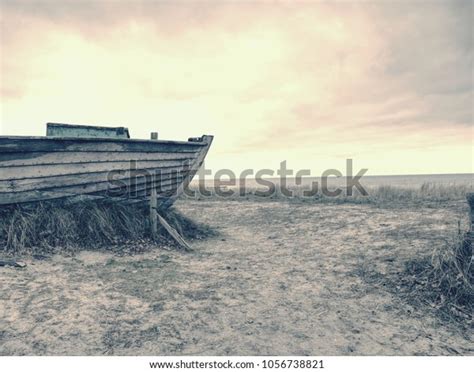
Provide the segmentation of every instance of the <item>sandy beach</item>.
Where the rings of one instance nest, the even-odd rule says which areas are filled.
[[[209,225],[220,234],[210,239],[191,241],[195,252],[185,253],[155,248],[141,254],[122,256],[104,251],[83,251],[73,256],[55,255],[43,260],[24,258],[28,266],[23,269],[3,267],[0,271],[0,355],[373,355],[473,355],[472,338],[456,324],[442,322],[429,307],[413,307],[385,285],[370,279],[376,277],[389,278],[403,270],[405,262],[418,256],[429,255],[434,247],[445,244],[456,229],[459,220],[465,223],[467,206],[461,201],[437,207],[398,208],[347,204],[336,205],[304,203],[240,201],[185,201],[177,202],[177,210],[199,222]]]

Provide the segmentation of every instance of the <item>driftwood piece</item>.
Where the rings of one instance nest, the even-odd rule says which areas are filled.
[[[18,261],[10,260],[0,260],[0,266],[10,266],[19,268],[23,268],[27,266],[26,263]]]

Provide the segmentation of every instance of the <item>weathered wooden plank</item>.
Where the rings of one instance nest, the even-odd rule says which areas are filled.
[[[158,196],[161,201],[162,202],[175,195],[179,186],[182,182],[177,182],[170,185],[166,185],[161,189],[157,189]],[[137,189],[132,193],[128,195],[124,194],[120,194],[117,196],[124,198],[126,197],[132,199],[136,199],[136,198],[140,199],[147,198],[151,195],[152,187],[144,187],[146,188]],[[106,192],[95,193],[98,195],[106,195]]]
[[[148,197],[151,193],[153,187],[148,185],[141,185],[134,189],[129,192],[115,194],[114,192],[112,195],[113,197],[115,195],[124,198],[144,198]],[[170,181],[169,183],[163,184],[161,188],[157,188],[158,194],[162,196],[165,195],[169,196],[174,195],[182,180],[180,181]],[[111,193],[106,191],[101,191],[101,192],[94,193],[98,195],[104,195]]]
[[[51,193],[68,196],[86,194],[91,194],[125,197],[129,198],[134,197],[134,198],[146,196],[152,188],[156,188],[160,194],[175,190],[186,176],[186,172],[178,176],[171,174],[162,177],[154,183],[143,178],[138,178],[135,183],[131,178],[120,181],[124,183],[120,185],[107,182],[102,182],[77,186],[56,187],[40,190],[31,190],[23,192],[0,193],[0,197],[4,200],[13,200],[12,203],[18,203],[23,194],[27,200],[25,201],[31,201],[30,195],[36,195],[30,192],[43,191],[48,195]]]
[[[69,124],[57,123],[47,123],[47,136],[62,137],[89,137],[112,138],[130,138],[128,128],[122,127],[109,127],[101,126]]]
[[[129,199],[99,195],[83,194],[85,195],[79,195],[66,198],[62,200],[63,203],[68,205],[70,204],[74,204],[86,201],[100,201],[105,202],[120,203],[126,205],[146,204],[149,201],[146,199]],[[158,196],[159,200],[162,196]]]
[[[77,174],[49,177],[34,178],[5,181],[0,181],[0,193],[13,192],[19,192],[44,189],[67,186],[77,186],[101,182],[108,182],[108,171],[100,172],[84,174]],[[137,179],[139,180],[145,178],[138,173],[144,170],[149,172],[151,174],[158,174],[164,177],[171,175],[187,174],[190,167],[188,166],[180,166],[178,167],[163,167],[158,169],[152,168],[141,169],[137,170]],[[131,176],[129,170],[123,170],[118,173],[113,174],[112,181],[120,181],[129,179]]]
[[[128,199],[110,197],[106,197],[103,195],[83,194],[77,195],[73,194],[63,193],[48,191],[31,191],[33,192],[15,194],[17,195],[13,198],[6,198],[0,194],[0,205],[14,204],[35,203],[43,201],[55,200],[60,199],[66,199],[71,203],[84,201],[87,200],[99,200],[103,199],[119,201],[125,201]]]
[[[146,160],[193,160],[199,152],[193,153],[147,152],[52,152],[48,153],[44,152],[36,152],[10,153],[0,153],[0,168],[5,167],[31,166],[35,165],[84,163],[93,162],[115,161]]]
[[[78,194],[62,192],[52,191],[42,191],[37,190],[20,193],[4,194],[0,194],[0,205],[14,204],[35,202],[58,199],[68,198],[93,199],[109,198],[112,200],[113,197],[110,197],[104,194],[103,192],[98,194],[91,193],[91,194]],[[135,198],[142,198],[150,193],[151,189],[147,189],[140,192]],[[167,198],[168,194],[173,193],[168,191],[164,191],[158,195],[158,197]],[[117,198],[123,200],[126,198]]]
[[[117,139],[95,138],[72,138],[50,137],[14,137],[0,136],[0,152],[33,152],[44,151],[48,152],[63,151],[78,151],[82,152],[97,151],[137,152],[141,151],[148,152],[195,152],[201,147],[206,146],[206,143],[194,142],[153,140]]]
[[[182,182],[182,178],[181,180],[172,180],[166,181],[162,183],[157,187],[147,184],[141,184],[134,188],[130,188],[132,198],[133,197],[140,197],[143,195],[149,195],[151,190],[154,188],[156,188],[159,194],[167,193],[168,194],[174,192]]]
[[[54,192],[48,191],[30,191],[25,193],[5,194],[0,194],[0,205],[21,203],[34,202],[62,198],[75,196],[75,194],[61,193]]]
[[[116,195],[121,194],[121,195],[130,194],[138,194],[145,189],[150,189],[153,187],[151,181],[147,182],[143,179],[138,182],[133,182],[129,179],[122,180],[123,185],[115,185],[108,182],[104,182],[89,184],[78,186],[72,186],[60,187],[49,189],[43,189],[46,191],[51,191],[76,194],[84,194],[100,192],[106,192],[112,195],[112,193]],[[170,176],[160,181],[156,185],[166,191],[182,182],[185,176],[184,175],[179,177]]]
[[[84,194],[80,194],[82,195],[77,195],[65,198],[61,201],[65,204],[74,204],[86,201],[102,201],[118,203],[127,204],[132,204],[143,203],[147,201],[146,199],[127,199],[123,198],[100,195]]]
[[[85,163],[63,164],[45,165],[18,167],[11,167],[3,168],[0,172],[0,180],[12,180],[43,177],[48,177],[72,174],[79,174],[95,172],[100,172],[118,170],[131,170],[131,162],[102,162],[100,163]],[[177,160],[151,161],[143,160],[135,163],[136,169],[148,169],[153,168],[158,169],[164,167],[176,167],[183,166],[187,164],[185,160]]]

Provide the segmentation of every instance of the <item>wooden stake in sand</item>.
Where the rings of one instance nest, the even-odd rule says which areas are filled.
[[[151,187],[150,204],[150,220],[152,237],[156,240],[158,235],[157,230],[157,194],[155,185],[153,184],[152,189]]]
[[[156,211],[156,216],[157,216],[160,223],[174,239],[179,245],[187,251],[192,251],[192,249],[190,246],[181,236],[173,227],[169,225],[165,219],[157,212]]]
[[[470,210],[469,211],[470,225],[470,229],[467,235],[468,239],[471,241],[471,245],[474,238],[474,193],[468,193],[466,196],[467,201],[469,205]]]
[[[152,187],[151,191],[150,202],[150,216],[151,228],[153,239],[157,239],[158,233],[158,221],[166,230],[181,247],[187,251],[192,251],[192,248],[190,246],[172,226],[158,213],[157,202],[157,197],[156,188]]]

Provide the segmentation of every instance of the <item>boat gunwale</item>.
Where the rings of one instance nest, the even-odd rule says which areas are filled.
[[[199,147],[207,146],[209,144],[205,141],[201,142],[188,141],[166,140],[136,139],[128,138],[110,138],[88,137],[58,137],[36,136],[0,136],[0,140],[37,140],[54,141],[58,142],[62,141],[81,142],[122,142],[127,143],[131,142],[136,143],[149,143],[167,145],[187,145]],[[0,151],[1,153],[1,146]]]

